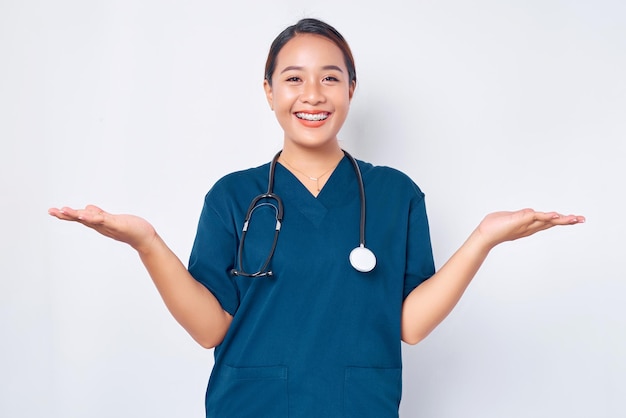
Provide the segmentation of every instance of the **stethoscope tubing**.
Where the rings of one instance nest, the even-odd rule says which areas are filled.
[[[241,276],[254,278],[261,277],[272,276],[273,272],[268,268],[276,248],[284,213],[284,209],[282,200],[278,195],[273,192],[276,166],[282,150],[273,157],[269,168],[267,192],[257,196],[252,200],[249,206],[245,217],[238,249],[237,260],[239,269],[233,268],[230,272],[236,276]],[[276,224],[273,243],[269,254],[261,268],[256,273],[247,273],[243,267],[243,250],[249,224],[253,213],[255,209],[264,205],[271,205],[275,210],[276,220]],[[365,237],[366,205],[364,184],[361,172],[357,161],[346,151],[342,149],[343,152],[353,166],[359,188],[360,208],[359,241],[359,246],[353,252],[359,251],[368,253],[367,257],[366,267],[361,267],[356,265],[351,252],[350,261],[355,269],[362,272],[368,272],[372,270],[376,264],[375,257],[372,252],[365,247]],[[276,206],[268,202],[258,203],[266,200],[272,200],[276,202]]]

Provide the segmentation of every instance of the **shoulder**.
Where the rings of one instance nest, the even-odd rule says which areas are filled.
[[[211,196],[217,196],[228,195],[236,193],[245,193],[249,190],[258,190],[260,186],[266,187],[269,169],[269,162],[260,166],[237,171],[225,175],[218,180],[212,187],[207,194],[207,198]]]
[[[208,192],[204,195],[204,204],[201,219],[219,219],[225,224],[229,225],[232,221],[232,217],[244,211],[253,197],[262,193],[267,189],[267,182],[269,167],[269,163],[256,167],[233,172],[225,175],[215,182]]]
[[[424,194],[420,187],[406,174],[398,169],[387,166],[378,166],[368,162],[357,160],[366,186],[381,188],[387,193],[406,193],[423,198]]]
[[[237,171],[227,174],[221,178],[215,183],[214,187],[229,187],[234,185],[238,186],[242,183],[246,183],[259,178],[263,178],[267,179],[267,175],[269,170],[269,163],[265,163],[265,164],[255,167]]]

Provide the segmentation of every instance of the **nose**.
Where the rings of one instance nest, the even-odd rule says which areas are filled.
[[[307,103],[312,105],[321,103],[325,101],[325,98],[322,87],[319,83],[313,81],[309,81],[304,84],[300,99],[303,103]]]

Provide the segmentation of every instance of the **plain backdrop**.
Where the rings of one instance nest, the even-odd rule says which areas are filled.
[[[212,364],[212,351],[200,348],[170,316],[135,253],[128,246],[104,238],[79,225],[60,222],[46,215],[50,206],[98,204],[110,212],[134,213],[149,219],[183,262],[187,262],[204,195],[222,174],[267,162],[281,146],[282,134],[262,91],[263,68],[269,44],[282,29],[303,17],[320,17],[338,28],[352,45],[359,81],[350,116],[341,134],[342,145],[360,159],[405,170],[425,191],[437,267],[442,265],[488,212],[529,207],[586,215],[587,224],[555,229],[495,248],[455,311],[421,345],[404,347],[403,417],[437,418],[626,417],[626,295],[624,183],[626,176],[626,3],[620,0],[416,1],[354,2],[232,1],[228,2],[141,0],[86,1],[1,0],[0,15],[0,416],[14,418],[203,417],[204,392]]]

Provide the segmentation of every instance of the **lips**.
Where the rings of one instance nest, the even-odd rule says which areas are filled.
[[[330,115],[330,113],[328,112],[315,112],[311,113],[307,112],[296,112],[295,115],[298,119],[305,121],[312,122],[318,122],[326,120]]]

